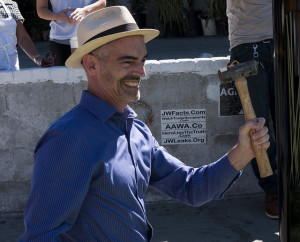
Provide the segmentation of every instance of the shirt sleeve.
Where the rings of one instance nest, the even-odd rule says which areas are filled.
[[[10,6],[9,10],[10,9],[12,16],[13,17],[15,21],[19,21],[19,20],[23,22],[24,22],[24,18],[21,13],[19,9],[18,4],[15,2],[11,2],[14,4],[8,6]]]
[[[221,199],[224,197],[224,193],[236,180],[242,172],[238,172],[233,168],[228,159],[227,154],[215,162],[198,168],[194,168],[186,165],[171,155],[162,147],[156,142],[156,146],[155,153],[152,165],[150,184],[151,186],[169,196],[180,201],[193,206],[199,206],[209,201],[214,200]]]
[[[35,161],[30,194],[26,205],[24,221],[25,225],[25,231],[20,240],[21,241],[58,241],[59,235],[72,227],[77,217],[88,190],[93,171],[92,166],[90,165],[85,152],[86,148],[84,142],[72,136],[68,133],[64,131],[58,131],[54,130],[49,132],[39,141],[35,155]]]

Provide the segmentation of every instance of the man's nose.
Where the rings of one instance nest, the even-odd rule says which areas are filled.
[[[146,74],[144,63],[140,63],[142,64],[138,64],[134,70],[134,74],[139,76],[144,77]]]

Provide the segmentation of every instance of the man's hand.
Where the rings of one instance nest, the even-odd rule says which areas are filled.
[[[267,149],[270,145],[268,132],[268,128],[264,126],[265,120],[264,118],[258,118],[258,122],[250,121],[247,122],[240,128],[239,133],[238,141],[237,145],[232,148],[228,153],[228,158],[233,167],[238,171],[242,170],[254,157],[254,153],[252,148],[250,136],[250,130],[254,130],[252,135],[253,143],[257,148],[262,149]]]

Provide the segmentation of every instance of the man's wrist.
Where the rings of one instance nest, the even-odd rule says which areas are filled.
[[[231,164],[237,171],[241,171],[246,165],[249,161],[238,149],[238,147],[236,144],[230,151],[229,149],[228,155],[228,159]]]

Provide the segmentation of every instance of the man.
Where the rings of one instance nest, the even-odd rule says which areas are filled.
[[[254,59],[259,63],[258,68],[258,74],[247,78],[250,96],[257,116],[262,117],[266,120],[266,125],[270,131],[270,147],[268,150],[268,154],[271,165],[273,171],[273,175],[266,178],[261,178],[255,158],[251,162],[254,173],[258,179],[258,183],[265,193],[265,213],[270,218],[278,218],[279,214],[277,188],[278,186],[277,177],[276,144],[274,138],[275,135],[269,127],[272,123],[275,131],[275,99],[274,76],[274,55],[272,13],[272,0],[227,0],[227,11],[229,30],[229,34],[231,57],[230,64],[234,61],[245,62]]]
[[[253,157],[249,136],[249,129],[255,129],[254,139],[257,146],[265,149],[269,146],[267,128],[263,126],[264,120],[260,118],[258,123],[250,122],[241,127],[238,144],[217,162],[197,169],[187,166],[171,155],[159,145],[146,125],[135,118],[135,113],[127,104],[140,98],[139,86],[141,77],[145,76],[144,66],[147,55],[145,43],[158,35],[158,30],[139,29],[129,11],[124,7],[117,6],[100,10],[88,16],[79,24],[78,35],[79,48],[67,59],[66,65],[73,68],[84,67],[88,80],[88,90],[83,92],[80,103],[50,127],[37,144],[35,154],[35,164],[30,195],[26,206],[25,217],[26,230],[22,236],[20,241],[51,241],[55,240],[92,241],[150,241],[152,234],[152,229],[147,219],[144,201],[145,193],[149,185],[166,194],[185,203],[197,206],[214,199],[221,199],[223,194],[239,176],[241,170]]]

